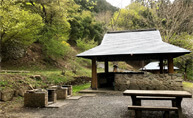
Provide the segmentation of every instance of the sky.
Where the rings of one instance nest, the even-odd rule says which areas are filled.
[[[131,0],[105,0],[114,6],[120,8],[124,8],[130,4]],[[173,2],[175,0],[170,0]]]

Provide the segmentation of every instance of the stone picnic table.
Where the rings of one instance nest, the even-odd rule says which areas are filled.
[[[182,112],[181,103],[183,98],[192,98],[192,96],[189,92],[185,91],[181,91],[165,90],[125,90],[123,93],[124,96],[131,96],[132,102],[132,106],[128,106],[128,109],[131,110],[135,110],[135,114],[137,118],[141,118],[142,116],[142,110],[159,111],[165,111],[164,116],[164,118],[165,118],[169,117],[169,111],[176,111],[178,113],[178,117],[181,118],[182,118]],[[171,100],[172,104],[172,107],[164,107],[146,106],[142,106],[141,104],[141,100]]]

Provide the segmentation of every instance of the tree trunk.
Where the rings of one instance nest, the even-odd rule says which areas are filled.
[[[0,70],[1,72],[1,67],[2,55],[2,39],[0,39]]]
[[[0,35],[0,70],[1,72],[2,61],[3,57],[2,56],[2,43],[3,37],[5,34],[5,30],[3,30],[3,31]]]
[[[186,62],[184,70],[184,80],[187,80],[187,68],[188,64]]]

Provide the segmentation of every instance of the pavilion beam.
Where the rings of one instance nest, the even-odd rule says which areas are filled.
[[[105,62],[105,73],[108,73],[109,71],[109,67],[107,59]]]
[[[168,73],[174,73],[174,66],[173,61],[173,57],[169,57],[168,60]]]
[[[160,74],[163,74],[164,71],[163,66],[163,59],[161,57],[159,65],[160,67]]]
[[[91,84],[91,88],[96,90],[97,88],[98,90],[98,82],[97,75],[97,71],[96,58],[93,58],[92,61],[92,77]]]

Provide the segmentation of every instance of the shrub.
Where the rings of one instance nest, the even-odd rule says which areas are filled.
[[[84,51],[92,48],[96,46],[97,46],[97,42],[96,42],[93,40],[87,41],[89,40],[84,39],[80,39],[76,41],[78,49],[81,51]]]

